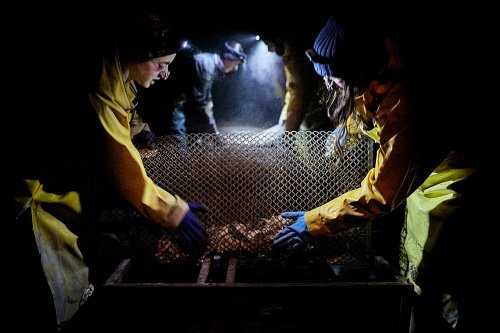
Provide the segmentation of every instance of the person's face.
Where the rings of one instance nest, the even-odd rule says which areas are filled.
[[[172,54],[161,57],[151,59],[145,62],[139,63],[131,66],[130,70],[129,79],[133,80],[138,84],[145,88],[147,88],[151,85],[157,80],[161,79],[166,80],[170,74],[169,70],[169,66],[173,61],[176,56],[176,53]]]
[[[334,87],[335,84],[338,88],[343,89],[345,88],[345,82],[343,79],[332,76],[325,75],[323,78],[325,85],[328,90],[332,90]]]
[[[228,60],[224,59],[223,61],[224,65],[224,73],[229,73],[235,71],[237,71],[241,62],[242,61]]]

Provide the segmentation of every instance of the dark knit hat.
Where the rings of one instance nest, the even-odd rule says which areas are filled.
[[[240,43],[232,41],[228,41],[224,43],[224,45],[222,53],[222,58],[227,60],[231,60],[244,62],[246,60],[247,56],[243,49],[243,48]]]
[[[134,17],[131,24],[126,27],[120,37],[119,45],[122,55],[127,61],[140,62],[159,57],[179,52],[181,44],[179,37],[174,33],[158,13],[150,11],[143,11]]]
[[[385,42],[383,36],[364,29],[369,29],[367,22],[362,20],[358,21],[356,17],[352,17],[351,22],[330,16],[325,25],[319,33],[315,41],[312,49],[306,51],[307,56],[313,62],[315,71],[321,76],[332,76],[344,79],[347,82],[356,84],[358,80],[365,78],[379,72],[384,69],[387,64],[388,60],[387,52],[385,48]]]

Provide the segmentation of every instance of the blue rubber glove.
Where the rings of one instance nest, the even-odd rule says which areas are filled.
[[[134,136],[132,140],[133,144],[135,145],[137,149],[141,149],[145,148],[151,150],[156,148],[156,144],[155,142],[156,138],[155,134],[151,131],[142,129],[143,130]]]
[[[277,233],[274,238],[273,246],[278,249],[286,249],[292,252],[295,252],[303,248],[312,238],[309,230],[305,222],[304,216],[305,212],[285,212],[281,213],[281,216],[288,219],[294,219],[295,221],[293,224],[286,227]]]
[[[183,244],[187,251],[191,253],[199,254],[203,252],[207,246],[208,240],[208,235],[201,223],[198,217],[194,212],[199,212],[204,213],[208,211],[206,207],[203,203],[197,202],[188,202],[189,209],[185,215],[178,228],[178,231],[183,240]]]

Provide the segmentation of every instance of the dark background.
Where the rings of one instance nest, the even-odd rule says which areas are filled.
[[[36,4],[26,6],[14,5],[3,13],[12,18],[6,29],[5,54],[9,59],[7,63],[19,64],[8,68],[10,80],[7,96],[16,96],[24,105],[22,113],[38,113],[42,110],[53,112],[68,112],[59,107],[91,69],[87,59],[102,45],[109,42],[127,23],[127,17],[131,11],[152,8],[162,13],[175,31],[184,39],[188,40],[192,46],[202,51],[215,52],[227,39],[241,42],[250,59],[237,72],[228,74],[224,79],[215,81],[213,92],[215,117],[220,126],[227,123],[234,128],[241,126],[248,129],[264,129],[276,124],[283,105],[284,89],[284,76],[280,58],[269,52],[263,43],[255,40],[254,36],[262,32],[288,30],[318,32],[326,21],[326,12],[301,8],[292,13],[244,3],[227,3],[213,2],[200,5],[193,3],[177,3],[173,6],[164,2],[121,4],[114,6],[110,3],[96,4],[79,1],[64,5]],[[257,48],[260,58],[252,57]]]
[[[4,21],[4,54],[7,58],[7,64],[16,64],[6,68],[9,80],[7,96],[17,98],[23,105],[23,112],[37,113],[42,109],[54,112],[81,82],[91,69],[88,59],[96,49],[107,43],[128,24],[127,16],[144,8],[151,8],[163,14],[174,30],[194,47],[202,51],[216,51],[227,40],[235,40],[242,44],[249,57],[247,62],[235,73],[231,73],[214,84],[214,114],[219,125],[227,123],[232,126],[253,129],[265,129],[276,124],[284,102],[284,76],[280,58],[268,51],[262,41],[256,41],[254,37],[264,32],[289,31],[310,36],[311,45],[332,11],[346,10],[312,1],[296,6],[272,8],[254,3],[242,2],[205,2],[201,4],[192,2],[178,2],[174,4],[164,1],[144,1],[128,4],[113,2],[96,3],[77,1],[61,5],[36,3],[28,5],[14,4],[3,11],[4,16],[9,17],[9,22]],[[400,16],[390,16],[392,24],[401,20]],[[380,16],[381,25],[386,21]],[[384,12],[379,9],[375,15]]]

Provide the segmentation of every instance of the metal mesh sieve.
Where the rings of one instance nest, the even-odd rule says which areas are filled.
[[[200,218],[208,230],[210,239],[208,252],[215,253],[242,251],[265,253],[271,250],[273,235],[284,226],[292,222],[277,216],[284,211],[303,211],[312,209],[359,185],[374,161],[371,141],[366,138],[351,144],[342,163],[334,168],[331,157],[331,132],[295,132],[275,133],[261,132],[255,133],[205,134],[190,134],[182,138],[170,136],[159,137],[157,141],[157,152],[144,159],[144,164],[149,176],[159,185],[171,193],[177,194],[186,201],[204,202],[210,211]],[[140,248],[159,258],[167,257],[168,261],[184,258],[184,254],[174,245],[178,243],[177,234],[150,223],[136,223],[134,232],[136,241]],[[352,261],[365,254],[369,243],[369,228],[365,226],[341,234],[332,239],[315,243],[309,250],[322,255],[329,254],[332,258],[340,254]],[[107,215],[112,219],[125,212],[119,210]]]

